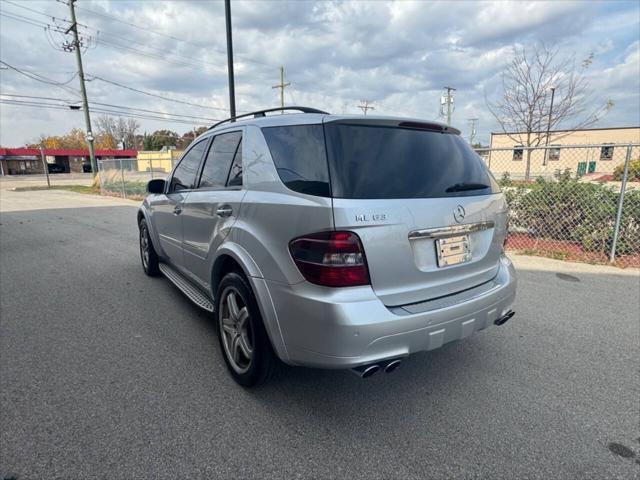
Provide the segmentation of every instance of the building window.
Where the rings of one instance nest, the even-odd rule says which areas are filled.
[[[523,149],[518,147],[522,147],[523,146],[519,145],[515,147],[513,151],[513,161],[521,161],[523,158]]]
[[[561,148],[558,147],[560,146],[554,146],[554,148],[550,148],[549,150],[548,157],[549,161],[559,161],[560,157]]]
[[[600,155],[600,159],[601,161],[605,161],[612,160],[613,156],[614,148],[613,146],[602,146],[601,149]]]

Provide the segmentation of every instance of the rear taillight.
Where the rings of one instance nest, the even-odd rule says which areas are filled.
[[[314,284],[331,287],[342,287],[366,285],[370,284],[369,276],[363,248],[359,238],[354,232],[321,232],[314,234],[306,235],[293,240],[289,244],[290,253],[298,268],[306,280]]]

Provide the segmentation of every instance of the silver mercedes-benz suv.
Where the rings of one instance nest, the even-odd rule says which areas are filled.
[[[302,114],[265,114],[283,109],[264,110],[221,122],[194,140],[166,180],[150,180],[147,197],[138,211],[142,265],[148,276],[162,273],[197,305],[214,313],[224,360],[237,383],[248,386],[266,381],[279,359],[288,364],[324,368],[349,368],[364,378],[380,370],[391,371],[410,353],[434,349],[494,324],[500,325],[511,318],[516,288],[515,270],[503,250],[507,227],[507,205],[499,187],[483,163],[454,128],[428,121],[392,117],[335,115],[305,107],[287,107]]]

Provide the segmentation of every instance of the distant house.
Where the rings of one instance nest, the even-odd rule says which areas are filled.
[[[640,144],[640,127],[618,127],[614,128],[584,129],[573,131],[559,130],[550,132],[549,143],[550,148],[546,154],[544,149],[534,150],[531,155],[530,178],[541,176],[551,176],[556,172],[568,169],[579,176],[589,173],[598,173],[609,174],[620,164],[624,162],[626,154],[626,144]],[[496,177],[507,173],[513,178],[521,178],[525,177],[527,152],[517,140],[525,135],[521,133],[491,133],[491,151],[485,160]],[[545,146],[546,132],[539,134],[542,138],[541,146]],[[640,148],[636,147],[633,152],[636,157],[640,154]],[[580,145],[590,145],[582,149]]]
[[[44,174],[44,169],[42,163],[41,153],[40,149],[34,148],[0,148],[0,175]],[[51,164],[55,164],[61,167],[64,173],[83,173],[83,164],[89,164],[89,154],[88,150],[76,149],[44,149],[45,158],[47,163]],[[137,158],[137,150],[96,150],[95,155],[97,159]]]

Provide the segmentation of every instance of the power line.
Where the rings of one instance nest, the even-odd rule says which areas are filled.
[[[201,48],[202,46],[188,41],[183,39],[180,39],[174,36],[166,34],[125,21],[113,16],[95,11],[84,7],[77,7],[78,10],[80,10],[91,13],[94,15],[114,21],[140,30],[170,39],[176,41],[187,43]]]
[[[65,22],[70,23],[70,21],[66,19],[61,18],[45,13],[41,11],[30,8],[20,4],[14,2],[10,0],[2,0],[2,2],[7,3],[19,8],[44,16],[53,20],[57,20]]]
[[[66,85],[75,79],[78,73],[76,73],[68,80],[64,82],[59,82],[37,74],[32,72],[28,72],[20,69],[4,61],[0,60],[0,63],[6,66],[10,69],[33,80],[43,83],[51,85],[56,86],[76,95],[78,95],[78,92],[71,88]]]
[[[100,44],[116,50],[129,52],[137,55],[162,61],[181,67],[200,68],[204,65],[215,66],[219,66],[217,64],[200,60],[196,62],[190,60],[186,57],[174,53],[173,55],[179,59],[171,59],[166,57],[167,51],[156,47],[151,47],[138,41],[122,36],[101,31],[92,27],[76,23],[77,26],[96,31],[98,35],[94,38],[89,35],[88,40],[94,40],[96,44]],[[60,33],[66,33],[65,29],[58,25],[51,25],[36,19],[19,15],[12,12],[0,12],[1,16],[33,26],[43,28],[46,32],[50,30]],[[155,50],[160,53],[147,52],[118,42],[112,39],[106,39],[102,38],[101,33],[107,37],[116,38],[132,43],[145,46]],[[51,46],[56,49],[61,49],[53,44],[51,39],[47,38]],[[70,22],[65,19],[58,19],[65,22]]]
[[[86,81],[99,80],[103,82],[117,86],[131,91],[167,101],[205,109],[227,112],[225,108],[217,107],[211,107],[197,104],[173,98],[167,97],[132,87],[102,77],[87,73],[85,76],[90,78],[86,78]],[[32,72],[28,72],[5,62],[0,59],[0,63],[17,72],[33,80],[47,84],[57,86],[70,91],[78,96],[78,92],[65,86],[77,77],[77,72],[69,79],[64,82],[58,82],[47,78]],[[206,117],[191,116],[195,118],[205,119]],[[209,119],[216,121],[216,119]]]
[[[211,123],[207,121],[190,121],[186,120],[169,118],[158,116],[139,114],[131,112],[125,112],[104,108],[92,107],[92,112],[108,114],[121,116],[127,118],[150,120],[159,120],[164,122],[187,125],[199,125],[206,126]],[[0,99],[0,103],[9,105],[45,109],[71,111],[68,106],[58,104],[41,102]]]
[[[34,19],[13,13],[14,12],[8,12],[0,12],[0,16],[2,16],[14,20],[34,26],[41,28],[51,27],[51,25],[47,23]],[[54,26],[58,28],[58,26]]]
[[[90,101],[89,104],[120,109],[137,111],[139,112],[163,115],[170,117],[181,117],[178,119],[194,119],[212,122],[221,121],[219,119],[189,115],[177,114],[134,107],[98,102]],[[4,96],[18,98],[24,98],[44,100],[52,100],[64,102],[68,104],[78,103],[77,101],[60,98],[11,94],[2,93],[0,96]],[[127,111],[122,113],[128,113]]]
[[[195,68],[201,68],[201,65],[187,60],[176,60],[168,58],[164,55],[159,53],[148,52],[126,45],[117,42],[112,40],[106,40],[103,38],[98,37],[97,42],[117,50],[124,51],[145,57],[166,62],[177,66]],[[180,57],[177,54],[173,56]]]
[[[110,84],[132,91],[149,96],[172,102],[206,109],[222,111],[226,112],[227,109],[219,107],[213,107],[201,105],[177,99],[168,97],[131,87],[115,81],[106,79],[102,77],[91,74],[87,74],[92,77],[91,80],[96,79],[106,83]]]
[[[78,6],[77,9],[85,11],[106,19],[126,25],[139,30],[179,42],[191,45],[200,48],[204,48],[203,46],[190,41],[167,34],[126,21],[125,21],[113,16],[83,7]],[[245,62],[254,63],[266,66],[270,66],[268,63],[252,59],[244,59]],[[226,52],[216,48],[212,49],[221,54],[226,54]],[[211,48],[209,45],[205,48]]]

